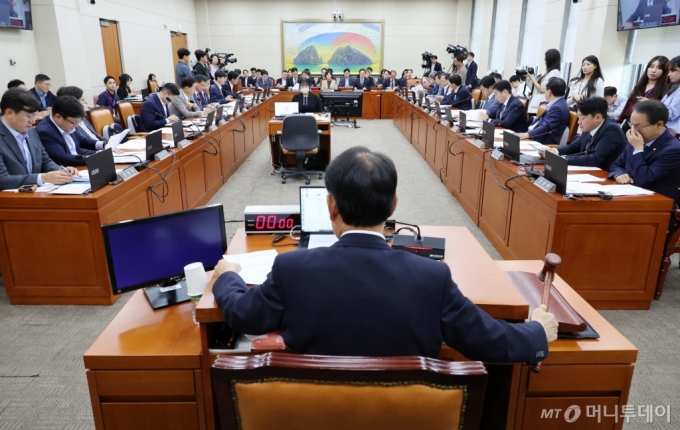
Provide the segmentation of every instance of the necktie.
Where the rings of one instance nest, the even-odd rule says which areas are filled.
[[[28,172],[31,173],[32,171],[32,158],[28,147],[27,140],[27,133],[23,133],[17,136],[17,140],[21,149],[25,159]]]
[[[169,115],[168,112],[168,108],[166,104],[164,102],[163,105],[165,115],[166,119]]]
[[[590,150],[591,143],[592,145],[593,136],[589,134],[589,135],[586,141],[585,148],[586,152],[589,148]]]
[[[62,133],[62,134],[71,154],[76,155],[77,155],[75,145],[69,133],[65,132]]]
[[[502,107],[499,118],[503,118],[506,106],[505,103]]]

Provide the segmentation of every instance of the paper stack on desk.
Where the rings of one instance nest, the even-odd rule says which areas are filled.
[[[610,193],[613,197],[622,196],[638,196],[653,195],[654,192],[629,184],[605,185],[601,185],[596,183],[578,182],[567,182],[567,194],[595,194],[601,192]]]
[[[568,171],[600,171],[603,169],[598,168],[598,167],[584,166],[570,166],[572,165],[568,166]]]
[[[567,181],[570,182],[601,182],[605,181],[605,178],[601,178],[588,174],[575,174],[571,175],[567,175]]]
[[[241,270],[238,274],[246,284],[257,285],[262,284],[266,279],[272,268],[275,259],[278,254],[276,250],[269,250],[265,251],[260,251],[241,254],[229,255],[225,255],[224,259],[232,263],[241,265]]]

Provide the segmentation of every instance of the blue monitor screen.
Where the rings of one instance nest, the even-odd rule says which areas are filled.
[[[652,28],[662,26],[668,26],[677,25],[680,6],[680,0],[619,0],[618,7],[618,30],[628,30]]]
[[[222,257],[226,250],[226,235],[224,225],[223,207],[219,205],[108,225],[102,227],[113,293],[118,294],[166,281],[176,277],[183,277],[185,265],[195,262],[202,262],[206,270],[212,269]]]
[[[31,5],[29,0],[0,0],[0,27],[6,27],[29,30],[33,30],[32,19]]]

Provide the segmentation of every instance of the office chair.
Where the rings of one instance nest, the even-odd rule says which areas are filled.
[[[107,137],[106,129],[110,126],[114,125],[115,123],[113,116],[111,112],[108,108],[104,107],[100,107],[98,108],[94,108],[89,111],[91,122],[96,132],[102,136]]]
[[[280,137],[280,150],[283,155],[294,155],[297,162],[297,170],[281,168],[282,183],[285,184],[288,178],[301,176],[305,178],[305,183],[310,185],[310,175],[318,175],[321,180],[323,176],[323,172],[317,171],[305,171],[304,164],[306,157],[319,153],[319,144],[321,131],[317,129],[316,119],[312,116],[306,115],[290,115],[284,118],[282,131],[276,132]]]
[[[218,356],[211,371],[221,430],[307,429],[361,430],[376,429],[426,429],[430,430],[459,429],[471,430],[480,428],[487,378],[486,369],[481,362],[453,362],[421,357],[363,357],[319,356],[275,352],[249,356]]]

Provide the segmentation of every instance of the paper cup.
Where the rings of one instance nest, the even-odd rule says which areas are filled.
[[[187,288],[187,292],[189,296],[198,296],[202,295],[208,283],[208,279],[202,263],[198,262],[196,263],[192,263],[184,267],[185,276]]]

